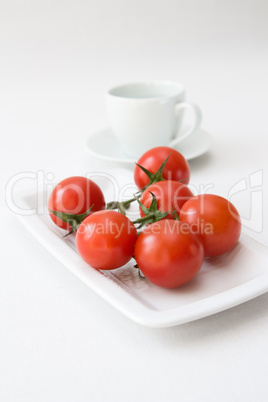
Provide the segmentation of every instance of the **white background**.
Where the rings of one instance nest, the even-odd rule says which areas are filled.
[[[203,126],[213,136],[213,144],[209,153],[191,162],[192,184],[213,184],[212,191],[226,197],[233,185],[259,170],[263,171],[263,208],[259,206],[262,228],[250,230],[252,212],[249,189],[233,198],[245,222],[245,232],[268,246],[267,227],[267,206],[268,64],[268,5],[266,0],[164,0],[62,1],[0,0],[0,77],[1,195],[0,322],[0,398],[1,402],[138,401],[245,401],[266,401],[268,392],[267,377],[268,347],[268,294],[264,295],[237,307],[198,321],[168,329],[152,329],[139,326],[123,316],[78,280],[30,235],[6,205],[4,198],[5,186],[13,175],[22,172],[35,172],[53,173],[55,182],[68,176],[109,168],[109,164],[88,156],[84,143],[92,131],[108,124],[103,96],[108,87],[122,82],[145,79],[167,79],[183,82],[187,88],[187,99],[199,104],[203,112]],[[28,179],[19,181],[16,187],[18,191],[34,185],[34,181]]]

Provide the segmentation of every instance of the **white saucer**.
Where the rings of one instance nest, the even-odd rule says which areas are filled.
[[[133,164],[137,160],[124,154],[124,153],[116,139],[111,128],[110,127],[106,127],[92,133],[89,137],[86,143],[87,150],[93,155],[103,159],[126,164]],[[211,136],[207,131],[200,129],[194,133],[179,144],[174,148],[184,155],[187,160],[190,160],[200,156],[206,152],[207,152],[211,144]]]

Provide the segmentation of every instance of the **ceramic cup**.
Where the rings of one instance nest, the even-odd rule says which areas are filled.
[[[197,130],[201,122],[201,112],[198,106],[192,103],[185,102],[185,89],[183,85],[179,83],[166,81],[151,81],[145,82],[130,83],[113,87],[107,92],[106,99],[106,103],[108,115],[112,129],[123,150],[127,155],[137,158],[150,148],[163,145],[173,147]],[[190,110],[193,116],[192,123],[186,131],[182,131],[182,121],[184,110]]]

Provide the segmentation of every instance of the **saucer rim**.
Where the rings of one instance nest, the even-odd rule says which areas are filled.
[[[127,156],[123,157],[117,157],[113,156],[105,155],[101,153],[97,152],[90,147],[90,141],[94,135],[104,132],[108,131],[112,132],[112,127],[108,125],[101,128],[94,130],[88,137],[86,141],[86,148],[89,153],[94,156],[102,159],[108,161],[130,164],[136,163],[137,159]],[[212,140],[211,134],[206,130],[201,127],[197,130],[199,131],[201,130],[206,137],[207,145],[198,152],[191,152],[186,156],[180,151],[177,148],[173,147],[172,148],[182,153],[185,157],[187,161],[189,161],[199,157],[207,153],[211,146]],[[188,141],[190,138],[186,138],[180,142],[183,144]],[[195,136],[195,133],[191,134]]]

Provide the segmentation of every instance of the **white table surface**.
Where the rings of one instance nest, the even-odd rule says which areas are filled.
[[[221,313],[188,324],[166,329],[150,329],[134,323],[122,315],[77,279],[31,236],[6,205],[4,198],[5,187],[14,175],[53,174],[55,183],[65,177],[116,166],[89,156],[85,148],[86,139],[91,132],[108,124],[104,102],[106,88],[121,82],[148,79],[166,79],[184,82],[187,88],[187,99],[199,103],[203,112],[203,125],[213,136],[213,144],[209,153],[191,162],[191,181],[195,186],[212,185],[213,192],[226,196],[235,184],[244,180],[248,187],[232,197],[244,220],[244,231],[268,247],[267,210],[268,166],[267,150],[268,140],[268,53],[267,2],[258,0],[192,1],[159,0],[127,1],[120,0],[108,1],[8,1],[0,0],[0,83],[1,189],[0,338],[0,398],[1,402],[172,401],[213,401],[267,401],[268,325],[268,294]],[[263,172],[262,184],[255,189],[248,186],[252,173]],[[35,186],[35,180],[27,178],[16,182],[16,191]],[[263,206],[253,204],[252,190],[263,192]]]

